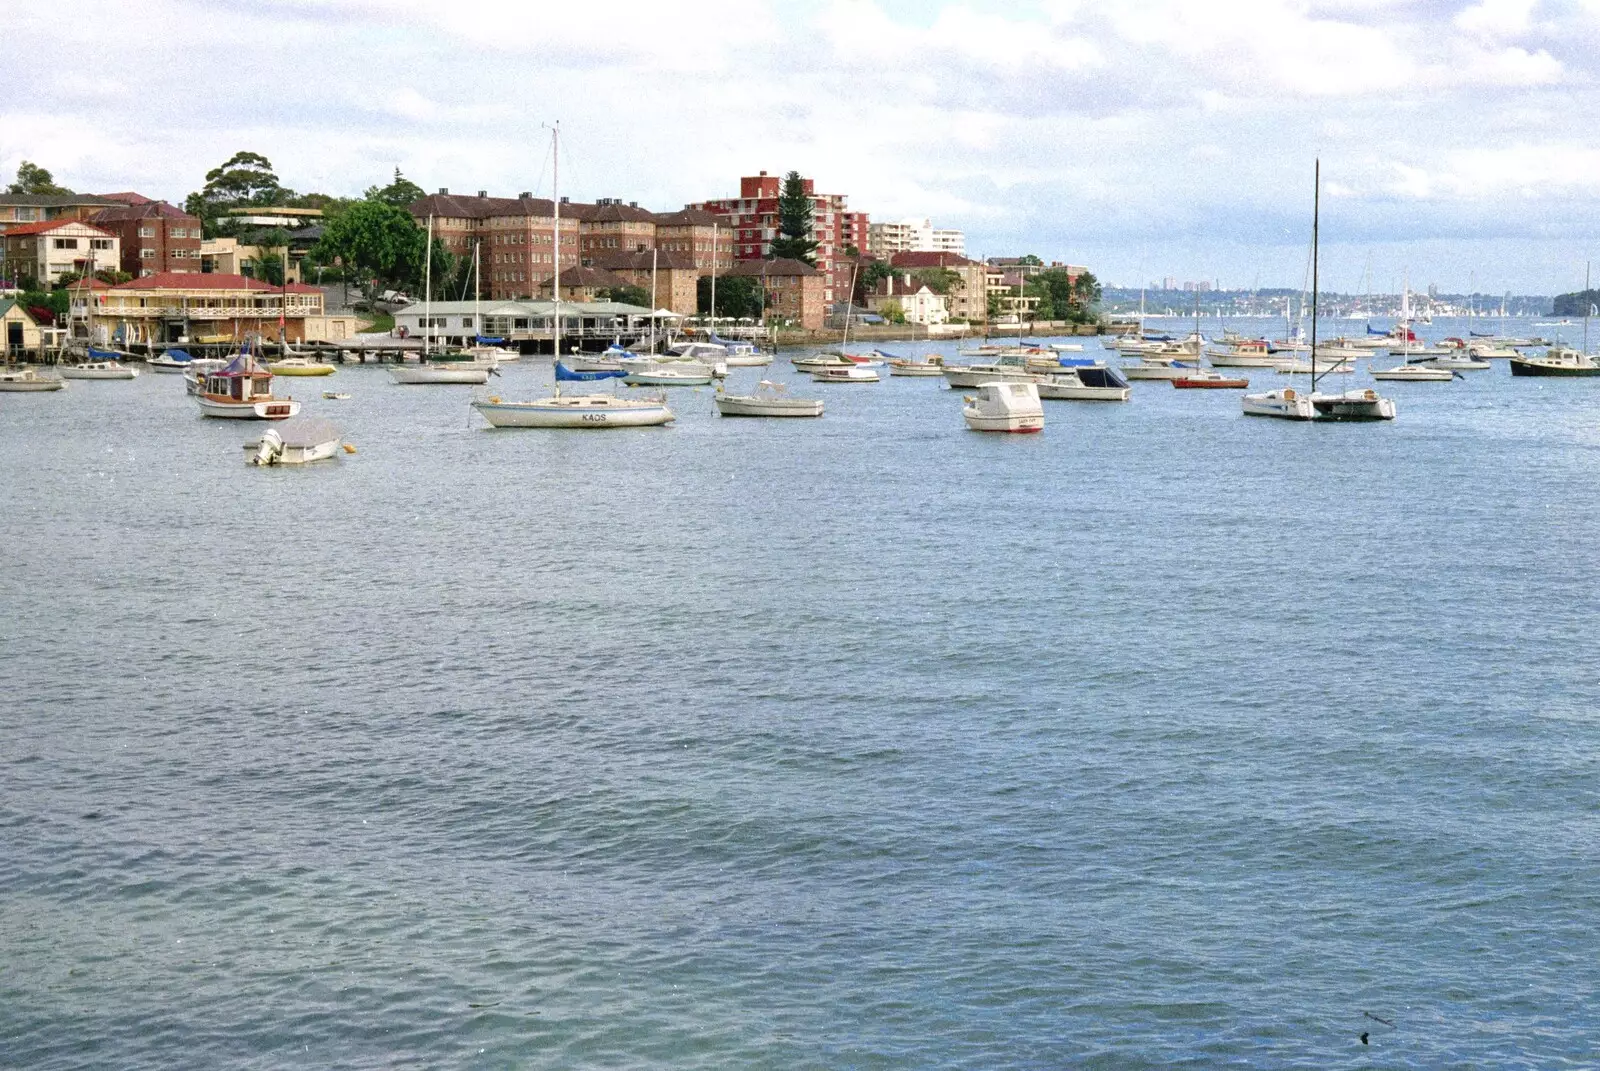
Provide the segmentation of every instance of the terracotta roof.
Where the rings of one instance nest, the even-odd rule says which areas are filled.
[[[932,251],[934,252],[901,252],[893,254],[890,260],[890,266],[898,268],[930,268],[943,267],[956,268],[972,266],[978,266],[976,262],[958,254],[947,252]]]
[[[285,289],[240,274],[163,272],[135,279],[111,288],[115,290],[137,291],[142,290],[241,290],[274,293]],[[286,289],[291,293],[323,293],[318,287],[301,284],[289,284]]]
[[[634,252],[615,251],[594,253],[590,257],[596,267],[612,271],[624,270],[641,271],[651,271],[653,263],[660,270],[693,270],[695,266],[692,259],[688,255],[666,252],[654,253],[650,251]]]
[[[657,226],[710,226],[714,224],[721,225],[726,222],[723,217],[697,208],[687,207],[676,212],[656,214]]]
[[[111,233],[84,221],[68,218],[20,225],[8,228],[4,233],[6,237],[44,233],[64,226],[75,225],[85,226],[94,231],[107,237],[115,237]]]
[[[785,258],[777,258],[772,260],[752,261],[738,261],[724,274],[731,276],[818,276],[822,274],[819,270],[797,259]]]
[[[542,198],[511,198],[464,196],[445,194],[433,194],[411,204],[408,209],[414,218],[424,222],[428,216],[455,218],[484,219],[494,216],[526,216],[538,218],[548,218],[554,215],[554,201]],[[562,219],[585,219],[595,206],[567,202],[561,205]]]
[[[582,267],[562,271],[562,288],[575,287],[612,288],[632,285],[627,280],[604,268]],[[541,289],[553,289],[554,276],[541,283]]]
[[[593,206],[585,218],[589,221],[609,221],[654,222],[657,214],[633,205],[611,201]]]
[[[135,192],[128,191],[99,195],[105,199],[119,202],[130,205],[150,204],[152,199]]]
[[[164,218],[200,222],[198,218],[166,202],[144,199],[140,201],[101,210],[91,218],[96,222],[108,222],[152,218]]]

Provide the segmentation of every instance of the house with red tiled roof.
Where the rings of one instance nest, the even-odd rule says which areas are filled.
[[[950,318],[944,295],[933,291],[928,284],[908,271],[892,273],[879,280],[875,288],[866,298],[867,307],[873,311],[887,316],[887,309],[891,305],[903,314],[906,322],[925,325],[946,324]]]
[[[119,202],[91,194],[0,194],[0,234],[14,225],[53,221],[63,219],[87,219],[102,208],[115,206]]]
[[[108,337],[126,344],[204,340],[235,342],[253,335],[276,339],[281,328],[291,342],[342,336],[331,330],[323,305],[323,292],[317,287],[293,283],[280,287],[241,275],[168,272],[146,276],[94,293],[91,323]]]
[[[0,275],[16,281],[32,279],[42,286],[49,286],[68,273],[91,273],[101,270],[117,270],[120,266],[119,240],[114,233],[77,219],[65,218],[55,220],[13,225],[0,236]]]
[[[989,271],[985,265],[951,252],[907,252],[893,253],[888,266],[900,272],[914,272],[925,281],[948,280],[942,290],[950,318],[975,323],[987,321],[989,282]],[[931,289],[940,290],[940,285],[931,285]]]

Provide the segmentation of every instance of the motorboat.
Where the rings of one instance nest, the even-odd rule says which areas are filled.
[[[191,369],[193,358],[187,351],[180,349],[169,349],[158,355],[154,355],[146,359],[146,364],[153,372],[170,373],[181,373]]]
[[[1372,369],[1371,374],[1373,379],[1381,381],[1424,382],[1447,382],[1457,378],[1457,373],[1448,369],[1419,364],[1408,364],[1388,369]]]
[[[266,366],[274,375],[300,377],[324,376],[333,374],[335,369],[334,365],[315,362],[303,356],[290,356],[279,360],[266,362]]]
[[[1036,386],[1033,382],[991,382],[978,386],[976,395],[964,397],[963,416],[970,430],[987,432],[1036,433],[1044,427],[1044,412]]]
[[[487,383],[491,370],[474,362],[429,363],[414,365],[390,364],[388,371],[397,385],[482,385]]]
[[[204,416],[217,418],[282,420],[297,416],[300,404],[288,397],[276,397],[271,392],[272,372],[256,363],[249,354],[242,354],[222,369],[210,371],[200,378],[194,397]]]
[[[1466,351],[1469,357],[1478,360],[1486,361],[1494,359],[1511,359],[1521,357],[1520,351],[1508,345],[1493,341],[1470,343]]]
[[[1147,357],[1136,363],[1121,365],[1118,370],[1127,380],[1172,380],[1190,374],[1199,367],[1198,362],[1180,363],[1165,359]]]
[[[975,388],[987,383],[1002,382],[1035,382],[1040,373],[1029,371],[1026,358],[1016,355],[1007,354],[999,357],[991,364],[947,365],[942,372],[947,382],[953,388]]]
[[[64,364],[58,367],[59,374],[65,379],[124,380],[130,380],[136,378],[138,374],[137,370],[114,360],[94,360],[77,364]]]
[[[1289,387],[1269,391],[1243,395],[1241,399],[1242,410],[1244,415],[1306,421],[1314,419],[1316,412],[1311,403],[1310,396],[1293,388]]]
[[[1312,393],[1310,400],[1318,419],[1342,421],[1371,421],[1395,419],[1397,408],[1393,400],[1383,396],[1371,388],[1358,388],[1341,393]]]
[[[495,428],[597,429],[661,426],[676,419],[663,399],[631,399],[606,394],[564,395],[558,393],[549,397],[525,402],[507,402],[497,397],[471,403],[473,408]]]
[[[1048,348],[1057,352],[1064,352],[1077,353],[1084,352],[1084,346],[1079,343],[1049,343]]]
[[[26,366],[11,368],[0,368],[0,391],[13,392],[43,392],[60,390],[68,385],[60,376],[41,374],[36,368]]]
[[[1246,378],[1231,376],[1213,369],[1200,368],[1192,370],[1189,374],[1171,380],[1172,386],[1177,389],[1247,389],[1250,381]]]
[[[352,396],[348,393],[331,391],[323,391],[322,398],[329,400],[347,400]]]
[[[762,380],[752,395],[731,395],[719,391],[714,400],[719,412],[723,417],[819,417],[823,415],[824,400],[789,397],[784,385]]]
[[[1036,385],[1039,398],[1046,400],[1127,401],[1131,394],[1131,385],[1116,369],[1103,366],[1089,366],[1066,369],[1040,378]]]
[[[1567,347],[1551,345],[1542,356],[1520,356],[1509,361],[1512,376],[1581,377],[1600,375],[1600,364],[1591,356]]]
[[[944,360],[941,355],[927,354],[920,360],[908,358],[897,358],[887,362],[889,375],[893,377],[942,377],[945,370]]]
[[[244,444],[246,463],[258,466],[289,465],[303,464],[335,457],[342,443],[342,434],[329,421],[313,418],[285,420],[281,425],[266,430],[258,440]]]
[[[839,367],[827,367],[814,370],[810,373],[813,381],[829,383],[880,383],[880,377],[875,368],[852,365]]]
[[[1213,367],[1272,367],[1283,359],[1274,355],[1268,342],[1261,339],[1240,339],[1229,343],[1223,348],[1212,347],[1206,354]]]

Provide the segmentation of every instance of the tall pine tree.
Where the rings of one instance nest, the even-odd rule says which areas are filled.
[[[798,171],[790,171],[785,178],[778,202],[780,236],[771,243],[770,259],[793,258],[815,267],[815,252],[819,244],[810,237],[813,231],[813,211],[811,198],[806,192],[803,181]]]

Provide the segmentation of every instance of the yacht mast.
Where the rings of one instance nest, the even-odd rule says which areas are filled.
[[[1311,385],[1314,393],[1318,377],[1316,365],[1317,353],[1318,304],[1319,292],[1319,220],[1320,198],[1320,157],[1315,161],[1312,263],[1311,321]]]
[[[554,265],[553,288],[553,350],[556,365],[561,361],[561,315],[560,311],[561,247],[559,181],[559,121],[552,129],[552,182]],[[554,395],[560,397],[560,377],[554,376]]]
[[[427,236],[425,248],[425,294],[423,326],[424,346],[422,361],[425,364],[431,351],[430,343],[432,326],[431,307],[431,249],[434,221],[434,216],[430,213],[428,219]]]

